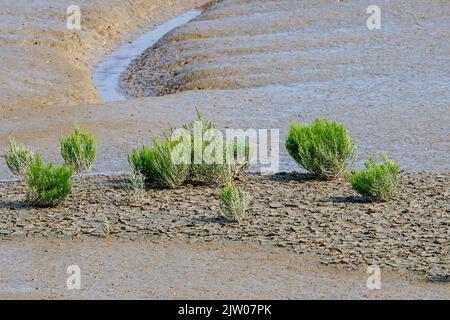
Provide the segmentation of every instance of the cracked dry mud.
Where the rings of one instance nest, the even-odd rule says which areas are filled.
[[[340,180],[331,182],[319,181],[308,175],[285,173],[272,176],[246,175],[239,178],[236,182],[247,190],[251,196],[247,222],[241,225],[228,221],[220,216],[218,193],[221,188],[189,184],[174,190],[150,188],[142,201],[131,202],[123,186],[124,176],[101,176],[89,177],[82,185],[78,183],[66,202],[60,208],[46,209],[27,207],[20,183],[0,183],[0,235],[2,239],[103,237],[106,215],[111,237],[134,240],[141,239],[173,239],[186,238],[197,241],[223,240],[279,246],[298,253],[312,253],[318,255],[322,263],[328,265],[342,265],[350,269],[372,265],[378,265],[397,271],[414,271],[434,281],[449,281],[449,231],[448,174],[401,173],[401,187],[396,200],[389,203],[370,203],[353,192],[347,182]]]

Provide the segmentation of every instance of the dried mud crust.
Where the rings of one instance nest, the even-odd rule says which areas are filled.
[[[346,181],[325,182],[313,179],[307,175],[285,173],[272,176],[248,175],[238,178],[237,183],[245,188],[251,196],[247,223],[240,225],[230,222],[220,217],[218,194],[219,188],[189,184],[174,190],[150,188],[143,201],[131,203],[123,186],[124,176],[91,176],[82,184],[78,183],[64,205],[58,208],[46,209],[28,207],[24,200],[23,187],[18,183],[0,183],[0,239],[41,238],[83,238],[104,236],[106,215],[111,237],[126,239],[170,239],[187,238],[204,241],[223,240],[279,246],[298,253],[310,253],[318,255],[321,262],[327,265],[340,264],[352,269],[368,265],[377,265],[396,270],[411,270],[427,276],[429,280],[449,281],[449,207],[448,198],[449,174],[402,173],[401,177],[401,186],[397,199],[389,203],[370,203],[353,192]]]
[[[427,97],[426,104],[433,105],[443,101],[431,93],[448,83],[449,75],[446,68],[448,61],[445,53],[449,52],[446,18],[450,12],[449,1],[424,2],[400,0],[394,1],[382,0],[378,4],[383,12],[382,30],[368,30],[365,24],[367,5],[360,1],[340,2],[324,0],[311,2],[294,0],[258,1],[225,0],[203,12],[201,16],[169,33],[154,46],[148,49],[132,62],[126,72],[122,75],[121,86],[128,95],[136,97],[165,95],[183,91],[217,89],[244,89],[276,85],[301,85],[300,90],[304,89],[306,84],[313,85],[319,83],[328,90],[328,94],[341,91],[343,87],[350,86],[363,98],[360,86],[370,87],[369,83],[376,83],[376,91],[386,97],[375,103],[396,104],[404,98],[404,106],[418,104],[417,98],[408,97],[418,95]],[[393,102],[387,100],[392,97]]]

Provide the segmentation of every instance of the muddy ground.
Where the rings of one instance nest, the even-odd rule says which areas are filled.
[[[448,298],[448,240],[449,142],[450,122],[448,117],[449,49],[448,32],[450,4],[446,1],[379,1],[382,11],[382,30],[368,30],[365,26],[367,1],[247,1],[225,0],[192,22],[175,30],[129,68],[136,75],[126,74],[128,94],[141,97],[118,103],[92,104],[99,101],[90,77],[95,60],[141,27],[159,23],[190,7],[194,1],[152,2],[139,1],[121,2],[124,9],[100,20],[107,2],[98,0],[87,10],[93,24],[80,39],[57,32],[64,17],[56,14],[63,6],[55,1],[40,1],[38,8],[10,0],[1,12],[0,123],[0,155],[4,154],[9,136],[42,152],[44,159],[61,163],[58,137],[71,131],[75,123],[96,133],[99,154],[93,172],[127,171],[126,157],[133,146],[150,141],[150,132],[160,134],[171,125],[178,126],[194,119],[197,106],[221,128],[280,128],[280,171],[299,170],[282,147],[291,120],[309,122],[318,115],[344,123],[359,146],[356,167],[369,156],[384,151],[403,168],[401,192],[395,202],[381,205],[363,202],[343,181],[322,184],[302,176],[287,174],[271,179],[252,175],[239,181],[253,196],[248,223],[241,227],[219,218],[217,188],[187,186],[177,191],[151,189],[142,204],[130,206],[117,176],[90,176],[84,189],[78,185],[63,207],[45,210],[28,207],[19,183],[0,183],[1,267],[0,298],[130,297],[151,298],[189,297],[292,298]],[[70,293],[63,289],[67,257],[74,262],[81,254],[86,260],[90,282],[86,291]],[[377,262],[392,276],[388,291],[366,291],[364,267]],[[188,269],[178,257],[184,252],[192,254],[197,260]],[[105,215],[111,228],[110,239],[92,240],[103,235]],[[102,265],[107,265],[114,282],[102,282]],[[4,160],[0,159],[0,178],[11,177]],[[157,286],[141,285],[149,273]],[[176,239],[197,242],[183,247]],[[62,271],[61,277],[53,279],[49,274]],[[224,252],[223,259],[215,259],[217,252]],[[168,272],[171,277],[155,281]],[[424,279],[443,281],[436,285]],[[315,258],[310,268],[309,253]],[[153,96],[177,91],[169,96]],[[29,276],[37,269],[40,276]],[[142,256],[142,265],[134,260]]]
[[[74,3],[81,8],[81,30],[69,30],[66,26],[67,17],[66,10],[72,3],[63,1],[47,0],[34,1],[30,0],[3,0],[0,12],[0,111],[21,106],[29,108],[37,106],[88,103],[98,103],[102,101],[91,78],[92,71],[96,62],[106,53],[112,50],[122,41],[127,40],[140,33],[142,29],[154,27],[186,10],[205,3],[207,1],[183,0],[132,0],[128,1],[118,0],[81,0]]]
[[[192,184],[173,190],[152,186],[140,201],[130,200],[124,187],[124,177],[117,176],[91,177],[86,181],[76,183],[77,187],[66,202],[58,208],[48,209],[33,208],[27,205],[23,190],[18,183],[0,184],[0,237],[4,239],[20,239],[30,237],[63,238],[106,237],[129,239],[165,238],[174,239],[181,237],[203,241],[222,240],[278,246],[299,253],[313,253],[319,255],[321,263],[343,265],[350,269],[372,265],[377,265],[397,271],[407,270],[415,272],[430,280],[450,281],[450,265],[448,239],[449,215],[448,196],[448,175],[402,174],[401,187],[395,202],[374,204],[357,195],[345,181],[318,181],[307,175],[281,174],[271,176],[243,175],[237,183],[247,190],[251,198],[247,220],[242,226],[221,217],[218,198],[221,186],[209,187]]]
[[[164,78],[174,70],[179,75],[174,78],[184,92],[167,96],[133,99],[123,102],[97,105],[59,106],[32,108],[25,106],[5,110],[0,113],[0,154],[4,154],[10,134],[20,142],[42,150],[45,159],[60,162],[58,140],[60,135],[68,133],[76,122],[95,132],[99,146],[99,155],[94,172],[127,171],[126,157],[133,145],[150,141],[150,131],[159,134],[171,124],[177,126],[194,119],[197,106],[221,128],[280,128],[280,143],[281,171],[297,169],[294,162],[288,157],[283,145],[290,121],[308,122],[319,116],[339,121],[346,126],[359,145],[357,167],[370,155],[377,155],[383,150],[407,171],[448,172],[450,167],[449,137],[450,128],[447,85],[450,81],[448,68],[450,53],[447,28],[450,6],[448,1],[383,1],[379,4],[383,7],[383,30],[368,30],[365,25],[367,1],[318,1],[313,3],[301,1],[243,1],[225,0],[194,21],[177,29],[154,48],[168,68]],[[152,55],[150,50],[139,59],[143,69],[131,68],[136,74],[134,84],[140,80],[146,88],[152,72]],[[0,177],[10,177],[4,161],[0,161]],[[202,90],[190,90],[195,79],[202,79]],[[225,85],[232,79],[236,86]],[[137,90],[140,96],[149,92]]]
[[[177,241],[158,241],[92,240],[47,240],[21,241],[1,241],[0,246],[0,299],[22,298],[27,299],[183,299],[389,299],[448,299],[449,293],[447,284],[426,282],[413,276],[402,276],[381,268],[381,290],[369,290],[366,285],[368,275],[365,270],[351,271],[323,266],[313,256],[288,253],[283,249],[266,246],[217,241],[196,243],[189,240]],[[72,265],[79,265],[81,273],[81,290],[67,290],[66,283],[69,276],[66,269]]]

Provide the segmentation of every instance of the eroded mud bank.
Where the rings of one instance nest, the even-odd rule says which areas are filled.
[[[251,127],[276,127],[285,131],[290,120],[309,121],[314,115],[338,120],[347,125],[358,141],[361,159],[385,150],[409,170],[449,171],[449,144],[450,120],[449,116],[450,46],[448,31],[450,12],[449,1],[381,1],[377,3],[382,12],[382,30],[369,30],[366,25],[368,1],[345,1],[341,2],[284,0],[280,1],[250,1],[226,0],[208,10],[197,19],[170,33],[132,62],[122,79],[122,85],[128,94],[138,97],[164,95],[171,93],[233,89],[233,93],[221,90],[220,95],[229,95],[236,98],[227,105],[215,106],[215,118],[234,116],[234,108],[239,110],[233,124],[245,122]],[[173,108],[184,109],[184,105],[176,104]]]
[[[414,277],[401,277],[382,268],[382,290],[370,290],[366,287],[367,275],[364,270],[351,272],[322,266],[312,256],[287,253],[282,249],[224,242],[160,241],[88,240],[55,241],[45,240],[36,240],[32,242],[15,241],[1,242],[0,247],[0,298],[5,299],[189,299],[393,299],[448,299],[448,288],[443,284],[430,284]],[[81,268],[81,290],[66,290],[67,267],[76,264]]]
[[[171,18],[206,2],[191,0],[132,0],[128,1],[116,0],[80,0],[75,3],[81,8],[81,31],[69,30],[66,26],[67,17],[66,11],[70,3],[53,0],[22,0],[18,1],[3,0],[0,12],[0,110],[25,106],[29,108],[47,105],[90,103],[102,102],[91,79],[91,73],[94,65],[103,54],[113,49],[121,42],[162,23]]]

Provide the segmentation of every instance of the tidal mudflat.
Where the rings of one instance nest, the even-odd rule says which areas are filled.
[[[194,240],[162,240],[130,241],[117,239],[103,240],[60,240],[36,239],[32,241],[1,241],[0,246],[0,270],[1,274],[0,299],[233,299],[237,296],[242,299],[447,299],[448,289],[445,283],[427,283],[413,276],[383,271],[383,290],[366,290],[367,274],[363,271],[348,271],[324,266],[313,256],[286,252],[284,249],[267,246],[230,243],[226,241],[198,242]],[[66,290],[67,267],[78,262],[82,275],[81,282],[82,290]]]
[[[115,15],[104,16],[106,1],[89,2],[87,29],[83,33],[56,32],[65,12],[53,1],[43,1],[35,11],[9,1],[2,19],[1,53],[7,67],[0,69],[2,98],[0,109],[0,155],[5,153],[9,136],[42,152],[44,160],[60,162],[59,137],[73,129],[74,123],[95,133],[99,154],[91,175],[82,183],[77,183],[65,203],[53,209],[34,208],[25,201],[23,182],[0,182],[0,221],[2,285],[0,297],[49,298],[231,298],[408,298],[448,298],[449,262],[449,105],[449,48],[448,31],[450,8],[448,1],[379,1],[383,11],[382,30],[368,30],[365,24],[367,1],[251,1],[225,0],[216,2],[196,19],[171,31],[135,59],[121,78],[121,85],[129,100],[102,103],[91,78],[95,63],[118,44],[190,10],[197,1],[152,2],[130,1]],[[283,147],[290,121],[308,122],[319,116],[343,123],[359,145],[355,167],[361,167],[364,160],[383,151],[402,166],[400,190],[394,202],[372,204],[356,194],[345,180],[322,182],[300,172],[265,176],[250,174],[240,176],[235,182],[249,191],[251,200],[245,225],[232,224],[220,217],[217,188],[188,184],[172,191],[150,187],[142,201],[130,204],[122,184],[128,169],[127,156],[133,146],[150,142],[152,133],[159,135],[170,126],[179,126],[194,119],[196,107],[221,128],[280,128],[280,172],[301,171]],[[89,274],[84,292],[69,293],[64,288],[66,262],[74,263],[82,257]],[[367,291],[365,267],[378,264],[386,277],[381,291]],[[16,12],[25,25],[6,23],[11,12]],[[1,158],[0,178],[12,177]],[[21,65],[12,62],[17,54],[25,57]],[[141,284],[150,275],[155,285]],[[39,270],[31,277],[30,270]],[[112,281],[100,281],[111,276]]]
[[[231,222],[221,216],[218,195],[221,187],[211,187],[188,184],[174,190],[157,188],[149,189],[140,201],[131,201],[124,187],[126,176],[113,176],[91,177],[73,191],[64,204],[57,208],[44,209],[31,207],[25,201],[23,189],[16,183],[0,184],[1,198],[0,239],[44,238],[61,239],[91,238],[152,239],[156,238],[173,239],[180,237],[203,241],[224,240],[250,244],[255,243],[280,247],[299,253],[313,253],[318,255],[321,262],[326,265],[341,265],[350,270],[369,265],[378,265],[392,271],[411,271],[422,275],[423,279],[449,281],[448,223],[447,214],[449,181],[447,175],[402,174],[400,192],[396,200],[388,203],[372,203],[360,196],[343,180],[324,182],[309,175],[284,174],[270,176],[246,175],[238,178],[237,183],[249,192],[251,200],[248,210],[248,217],[243,225]]]

